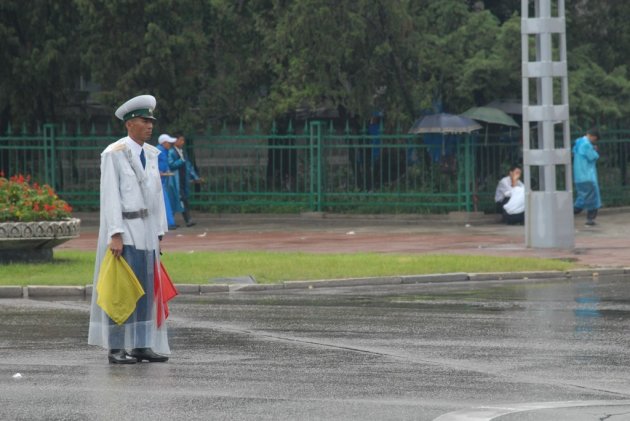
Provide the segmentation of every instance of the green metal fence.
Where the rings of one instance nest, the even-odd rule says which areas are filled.
[[[522,160],[522,147],[517,133],[490,135],[481,134],[452,137],[410,135],[400,131],[371,135],[364,129],[354,133],[346,123],[345,128],[335,128],[332,122],[306,122],[301,130],[294,130],[291,123],[281,134],[274,127],[268,135],[256,129],[248,133],[242,126],[232,133],[226,129],[188,139],[187,149],[205,183],[193,186],[192,205],[198,209],[213,212],[282,212],[317,211],[367,213],[439,213],[453,211],[492,211],[495,185],[505,173],[510,164]],[[6,175],[29,174],[36,180],[53,185],[61,197],[78,209],[96,209],[99,205],[100,153],[110,143],[122,136],[109,133],[99,137],[93,128],[89,134],[81,134],[80,129],[69,135],[63,127],[46,124],[36,134],[10,133],[0,138],[0,168]],[[599,177],[605,206],[620,206],[629,204],[627,168],[629,157],[630,130],[608,131],[600,142]]]

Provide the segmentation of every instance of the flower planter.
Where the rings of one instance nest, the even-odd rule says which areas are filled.
[[[41,262],[52,261],[54,247],[79,236],[80,226],[80,219],[72,218],[66,220],[54,221],[24,222],[0,222],[0,263],[19,262]]]

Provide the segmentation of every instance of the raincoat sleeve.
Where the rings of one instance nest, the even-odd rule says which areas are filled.
[[[166,149],[158,148],[160,150],[160,154],[158,156],[158,167],[160,172],[162,173],[166,173],[170,171],[168,163],[168,152]]]
[[[186,168],[191,179],[194,180],[199,180],[200,178],[196,171],[195,171],[194,167],[190,161],[186,161]]]
[[[591,143],[587,138],[580,138],[576,143],[574,150],[574,160],[573,164],[574,180],[577,183],[586,182],[597,183],[596,161],[599,159],[599,155]]]
[[[185,165],[185,161],[181,159],[179,155],[175,149],[171,148],[168,152],[168,162],[169,168],[173,170],[178,169],[184,165]]]
[[[579,153],[584,156],[584,158],[590,162],[593,162],[599,159],[599,155],[598,153],[590,142],[584,142],[580,145],[579,149]]]
[[[159,189],[159,195],[155,195],[161,199],[157,201],[158,215],[160,215],[158,223],[158,237],[163,236],[168,230],[168,225],[165,205],[164,196],[161,183],[160,182]]]
[[[111,238],[112,235],[125,232],[123,223],[121,202],[117,199],[119,196],[119,180],[115,166],[116,166],[112,152],[104,152],[101,157],[101,161],[100,204],[106,204],[106,206],[101,207],[101,211],[104,215],[107,228],[107,238]]]
[[[158,236],[161,236],[168,231],[168,226],[162,184],[159,174],[160,168],[160,159],[163,153],[157,148],[148,149],[147,157],[149,155],[155,164],[148,166],[148,171],[154,171],[148,182],[149,186],[148,190],[145,194],[147,195],[147,205],[151,207],[151,212],[155,212],[157,216],[156,227]]]

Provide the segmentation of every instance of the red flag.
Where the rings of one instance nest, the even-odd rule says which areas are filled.
[[[160,327],[169,314],[169,311],[167,303],[178,294],[176,289],[162,262],[160,260],[160,267],[158,271],[157,263],[154,269],[154,290],[157,309],[157,326]]]

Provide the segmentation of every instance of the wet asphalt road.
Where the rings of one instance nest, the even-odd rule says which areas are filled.
[[[477,282],[259,292],[177,297],[171,305],[170,334],[173,356],[167,364],[107,365],[105,350],[87,346],[88,303],[84,301],[0,300],[0,420],[109,420],[132,419],[165,420],[318,420],[453,420],[630,420],[630,335],[630,282],[620,277],[547,281]],[[543,405],[524,413],[520,411],[533,403]]]

